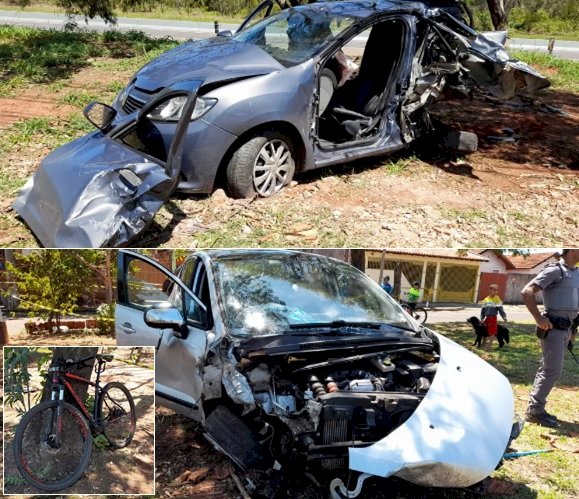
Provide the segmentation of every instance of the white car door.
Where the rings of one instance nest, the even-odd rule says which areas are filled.
[[[118,298],[115,315],[116,342],[120,345],[156,346],[156,402],[184,415],[203,421],[201,398],[203,391],[203,379],[202,374],[206,356],[208,334],[211,330],[211,320],[206,307],[191,289],[198,258],[190,257],[183,265],[179,277],[157,262],[141,254],[129,251],[120,251],[118,258]],[[145,320],[147,311],[158,311],[162,314],[169,313],[178,318],[177,327],[151,327]]]

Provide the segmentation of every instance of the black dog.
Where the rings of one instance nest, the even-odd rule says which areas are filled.
[[[480,348],[482,343],[482,339],[489,336],[487,326],[480,321],[477,317],[474,316],[467,319],[467,322],[471,324],[475,331],[476,337],[475,341],[472,346],[477,346]],[[501,325],[497,325],[497,339],[499,344],[499,348],[502,348],[505,344],[510,342],[509,331],[506,327]]]

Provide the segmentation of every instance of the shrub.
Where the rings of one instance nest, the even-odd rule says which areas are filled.
[[[97,309],[97,317],[96,321],[99,334],[108,335],[114,335],[115,317],[115,303],[111,304],[101,304]]]

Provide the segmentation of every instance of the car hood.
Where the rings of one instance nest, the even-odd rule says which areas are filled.
[[[514,398],[509,381],[496,369],[476,355],[441,335],[434,333],[440,344],[440,360],[437,373],[430,388],[422,402],[406,422],[381,440],[368,447],[349,449],[349,465],[352,470],[384,477],[394,475],[416,484],[428,486],[463,487],[476,483],[490,474],[501,460],[510,439],[514,416]]]
[[[266,74],[285,69],[282,65],[259,47],[251,44],[239,42],[233,39],[225,37],[217,37],[204,40],[188,42],[164,53],[140,69],[136,75],[136,86],[150,92],[154,92],[182,80],[204,80],[205,84],[221,81]]]

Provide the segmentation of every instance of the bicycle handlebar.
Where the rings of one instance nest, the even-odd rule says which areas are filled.
[[[87,356],[77,360],[69,359],[59,359],[61,363],[62,363],[66,366],[71,366],[76,365],[79,369],[83,367],[88,367],[85,363],[95,358],[100,361],[108,362],[113,360],[113,355],[105,355],[98,354],[94,355]]]

